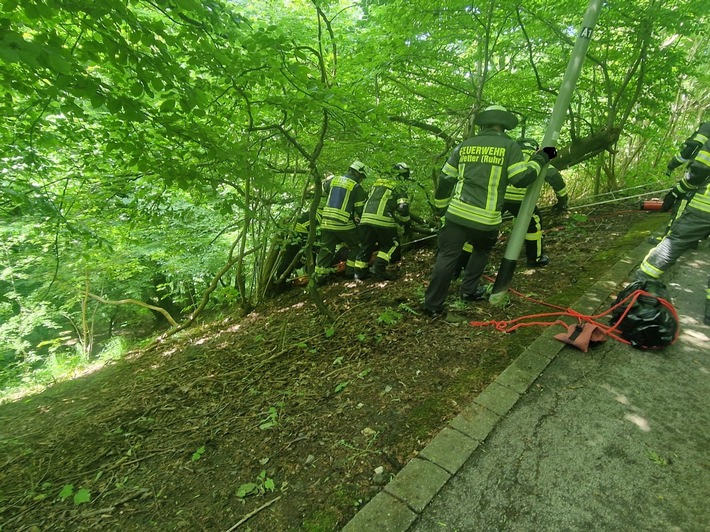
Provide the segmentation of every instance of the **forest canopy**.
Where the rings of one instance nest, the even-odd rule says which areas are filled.
[[[204,308],[253,308],[268,295],[276,236],[291,227],[297,215],[317,204],[324,175],[344,172],[353,159],[364,161],[376,175],[406,160],[416,182],[413,210],[425,218],[432,216],[427,201],[445,158],[455,144],[472,133],[474,114],[489,104],[503,104],[521,119],[511,135],[542,137],[581,22],[584,5],[574,1],[483,2],[412,0],[311,1],[301,0],[3,0],[0,15],[0,76],[3,123],[0,156],[0,385],[34,373],[51,380],[46,360],[86,359],[112,346],[125,330],[148,331],[155,316],[174,328],[193,322]],[[558,161],[575,197],[646,184],[662,189],[673,182],[662,174],[667,157],[707,115],[710,94],[707,8],[700,0],[645,0],[604,5],[562,131]]]

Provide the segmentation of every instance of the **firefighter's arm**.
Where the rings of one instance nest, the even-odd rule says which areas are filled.
[[[557,202],[553,207],[553,211],[562,211],[567,210],[569,202],[569,197],[565,182],[560,172],[555,167],[549,166],[545,178],[546,181],[553,189],[557,198]]]
[[[680,150],[668,163],[666,173],[669,175],[676,168],[694,159],[705,141],[706,142],[708,138],[699,131],[698,131],[685,140],[683,147]]]
[[[409,201],[406,195],[401,195],[397,200],[397,204],[396,209],[395,216],[398,222],[404,225],[408,225],[411,221],[409,209]]]
[[[354,189],[354,195],[353,216],[356,223],[359,223],[362,216],[365,204],[367,200],[367,194],[362,187],[358,184]]]
[[[695,189],[704,183],[710,176],[710,142],[709,140],[697,154],[694,160],[689,167],[688,172],[680,182],[686,181],[687,185]]]
[[[707,173],[702,179],[699,175],[693,175],[692,171],[689,171],[684,177],[680,179],[676,185],[664,196],[663,202],[660,211],[665,212],[670,211],[679,200],[686,198],[688,194],[693,192],[698,188],[699,184],[703,183],[707,177]]]
[[[417,214],[410,211],[410,216],[411,222],[418,224],[422,224],[423,225],[427,223],[425,219],[424,219]]]
[[[520,188],[525,188],[532,184],[538,176],[543,166],[548,163],[550,159],[550,155],[544,151],[549,148],[543,148],[543,150],[537,152],[527,161],[522,161],[515,163],[508,167],[508,178],[511,185]],[[556,156],[556,149],[553,155]]]
[[[458,176],[454,168],[447,163],[442,170],[438,180],[438,183],[434,198],[434,203],[435,215],[439,217],[444,215],[451,199],[452,193],[458,178]]]
[[[555,194],[558,198],[562,196],[567,196],[568,193],[566,188],[566,184],[560,172],[554,167],[550,166],[546,173],[545,180],[554,190]]]

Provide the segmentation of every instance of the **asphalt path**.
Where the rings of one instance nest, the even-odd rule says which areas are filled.
[[[703,324],[705,291],[710,273],[710,249],[707,239],[694,251],[688,253],[663,276],[682,324],[678,342],[659,351],[640,350],[609,339],[585,353],[569,345],[563,348],[463,464],[417,514],[408,530],[420,532],[441,531],[710,531],[710,327]]]

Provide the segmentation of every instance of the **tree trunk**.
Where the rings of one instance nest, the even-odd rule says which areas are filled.
[[[610,127],[587,136],[576,139],[569,145],[559,149],[557,157],[550,164],[559,170],[563,170],[589,159],[605,151],[612,150],[620,135],[621,129],[616,127]]]

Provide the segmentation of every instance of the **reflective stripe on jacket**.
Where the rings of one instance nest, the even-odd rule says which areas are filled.
[[[446,209],[446,218],[458,224],[483,230],[497,228],[502,222],[501,211],[506,188],[510,184],[520,187],[527,187],[535,180],[546,158],[538,153],[527,162],[518,143],[503,133],[487,128],[457,146],[442,169],[435,197],[435,206],[440,210]]]
[[[689,186],[696,187],[697,185],[697,190],[690,201],[687,206],[688,209],[694,209],[710,215],[710,141],[706,141],[705,144],[697,154],[694,160],[690,165],[688,174],[681,181],[681,185],[684,180]]]
[[[668,169],[672,170],[694,159],[697,155],[699,150],[710,138],[710,122],[704,122],[699,127],[691,136],[684,141],[684,145],[668,164]]]
[[[387,227],[396,227],[398,222],[403,223],[409,221],[409,202],[407,194],[403,187],[398,186],[397,181],[390,179],[378,179],[374,184],[363,210],[360,224]]]
[[[359,219],[367,197],[366,193],[357,181],[349,175],[334,177],[328,184],[328,194],[326,203],[323,209],[321,225],[322,229],[335,230],[348,230],[356,227],[356,223]]]
[[[557,198],[566,196],[568,194],[564,180],[559,170],[549,165],[545,176],[545,180],[553,189]],[[527,188],[516,187],[512,185],[508,185],[506,189],[504,198],[507,201],[522,203]],[[536,152],[529,150],[523,150],[523,153],[527,160]]]

